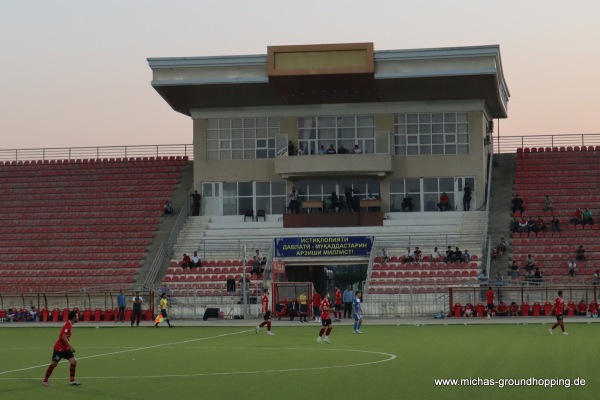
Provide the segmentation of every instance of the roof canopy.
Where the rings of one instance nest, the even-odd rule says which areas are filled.
[[[153,74],[152,85],[174,110],[190,116],[193,110],[199,110],[296,105],[417,101],[442,101],[483,99],[492,118],[506,118],[509,92],[503,75],[499,45],[451,48],[374,51],[372,43],[284,46],[269,47],[266,55],[178,58],[148,58]]]

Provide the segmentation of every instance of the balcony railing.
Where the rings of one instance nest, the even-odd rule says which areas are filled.
[[[548,147],[570,147],[579,146],[600,146],[600,134],[573,134],[569,135],[548,135],[514,136],[498,136],[494,137],[495,153],[515,153],[517,148]]]

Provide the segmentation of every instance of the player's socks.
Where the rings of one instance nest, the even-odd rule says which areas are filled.
[[[325,332],[325,328],[321,328],[319,333],[319,337],[323,336],[324,332]]]
[[[267,322],[267,330],[270,331],[271,329],[271,322]]]
[[[353,324],[355,333],[356,331],[358,328],[357,329],[358,323],[356,322]]]
[[[51,375],[55,366],[50,365],[47,370],[45,376],[44,381],[47,382]]]
[[[325,333],[326,337],[328,337],[332,329],[331,327],[328,327]]]
[[[73,381],[75,380],[76,365],[77,364],[73,365],[74,364],[70,365],[70,380]]]
[[[360,331],[360,329],[362,324],[363,323],[359,321],[357,326],[357,330]]]

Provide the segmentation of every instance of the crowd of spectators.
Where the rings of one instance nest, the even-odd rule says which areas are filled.
[[[303,144],[300,144],[297,150],[291,140],[288,143],[288,156],[318,155],[348,154],[362,154],[363,152],[359,145],[355,144],[353,148],[349,150],[342,144],[336,149],[334,145],[332,144],[326,149],[324,145],[320,145],[318,150],[315,152],[314,150],[308,151],[310,150],[304,148]]]
[[[459,247],[448,246],[444,256],[441,254],[436,246],[430,254],[428,261],[436,262],[457,263],[467,263],[471,261],[471,255],[469,250],[461,251]],[[424,256],[422,251],[419,246],[416,246],[413,251],[411,247],[407,247],[401,259],[402,263],[410,263],[414,262],[418,263],[424,261]],[[382,262],[389,262],[391,258],[389,252],[384,248],[382,248],[380,258]]]

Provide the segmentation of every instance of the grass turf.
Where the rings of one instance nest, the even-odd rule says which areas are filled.
[[[51,378],[52,387],[46,388],[40,385],[60,328],[0,328],[0,339],[4,345],[0,351],[0,396],[3,400],[32,399],[147,399],[157,397],[180,399],[289,399],[310,398],[345,399],[357,398],[444,399],[484,398],[489,399],[535,399],[595,398],[600,389],[598,382],[600,367],[595,355],[598,324],[570,324],[566,321],[570,336],[563,336],[558,328],[552,337],[546,332],[550,325],[490,325],[375,326],[363,325],[363,335],[353,335],[351,327],[336,326],[331,336],[332,345],[315,343],[319,326],[273,327],[276,336],[267,336],[264,328],[257,336],[250,327],[213,327],[139,328],[104,326],[98,329],[75,326],[72,338],[78,360],[77,379],[84,384],[76,388],[68,385],[68,362],[60,361]],[[571,387],[517,386],[482,385],[490,379],[530,379],[570,379]],[[463,386],[435,386],[435,379],[480,378],[479,385]],[[574,386],[575,378],[585,378],[586,386]]]

